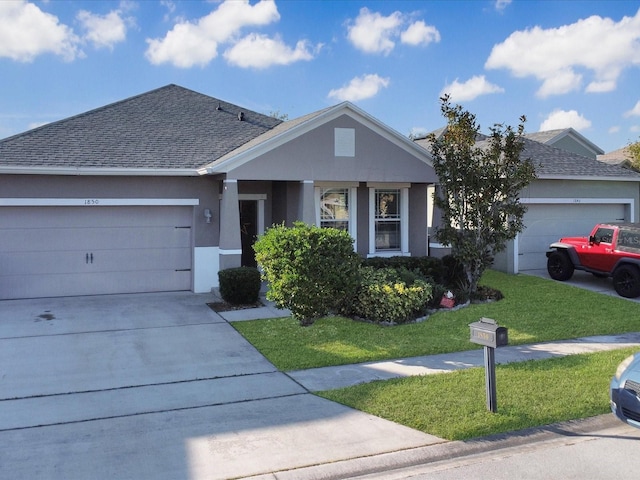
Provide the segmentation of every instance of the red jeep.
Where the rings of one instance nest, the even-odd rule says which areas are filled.
[[[550,277],[556,280],[564,281],[571,278],[575,269],[587,271],[602,277],[612,277],[615,290],[621,297],[634,298],[640,296],[640,224],[621,223],[619,224],[599,224],[595,226],[589,237],[565,237],[550,245],[551,251],[547,252],[547,269]]]

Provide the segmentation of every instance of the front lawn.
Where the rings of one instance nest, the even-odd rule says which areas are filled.
[[[501,290],[505,299],[492,303],[472,305],[459,310],[439,312],[420,323],[388,327],[354,321],[339,317],[330,317],[317,320],[312,326],[302,327],[292,318],[236,322],[232,325],[278,368],[283,371],[378,360],[426,355],[482,348],[469,342],[469,324],[483,317],[491,318],[509,329],[509,344],[513,345],[597,335],[613,334],[640,331],[640,308],[638,304],[621,298],[608,296],[573,287],[562,283],[526,275],[510,275],[488,270],[480,283]]]
[[[496,366],[497,413],[488,412],[486,406],[484,368],[476,368],[443,374],[379,381],[336,390],[315,393],[320,396],[448,440],[461,440],[609,413],[608,384],[619,362],[637,350],[636,347],[612,351]]]

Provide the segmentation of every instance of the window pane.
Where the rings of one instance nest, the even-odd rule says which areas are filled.
[[[320,218],[322,227],[331,227],[348,231],[349,223],[349,213],[348,188],[328,188],[326,189],[321,189],[320,198]]]
[[[400,191],[396,189],[390,190],[376,190],[376,219],[400,219]]]
[[[376,250],[399,250],[401,246],[400,243],[400,221],[376,221]]]

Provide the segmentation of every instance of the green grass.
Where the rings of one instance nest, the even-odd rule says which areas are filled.
[[[232,325],[273,363],[281,370],[290,370],[460,351],[481,348],[469,342],[469,324],[483,317],[491,318],[509,329],[509,344],[513,345],[589,336],[640,331],[640,305],[618,297],[599,294],[557,282],[527,275],[509,275],[490,270],[485,273],[481,283],[502,291],[505,298],[498,302],[474,305],[454,311],[439,312],[420,323],[390,327],[358,322],[338,317],[322,318],[310,327],[302,327],[292,318],[236,322]]]
[[[496,366],[497,413],[488,412],[486,405],[484,369],[478,368],[450,373],[374,382],[341,389],[317,393],[323,397],[436,436],[450,440],[461,440],[603,414],[609,412],[609,382],[618,363],[638,349],[629,348],[619,350]]]

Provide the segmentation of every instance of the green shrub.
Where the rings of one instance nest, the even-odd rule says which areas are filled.
[[[358,273],[360,265],[360,259],[353,249],[353,241],[346,231],[305,225],[301,222],[297,222],[290,228],[280,225],[273,226],[260,236],[254,246],[257,262],[262,267],[264,277],[269,283],[267,298],[275,303],[277,307],[289,309],[294,317],[303,325],[311,325],[315,319],[333,312],[342,311],[352,300],[358,284]]]
[[[231,304],[251,304],[258,302],[261,283],[261,277],[260,273],[256,268],[246,267],[239,267],[222,270],[218,272],[219,284],[219,291],[222,299]]]
[[[402,274],[394,268],[384,268],[376,269],[372,267],[363,267],[361,271],[361,281],[354,307],[354,313],[358,316],[376,322],[384,322],[405,323],[412,320],[425,310],[432,293],[431,285],[421,278],[414,277],[412,283],[408,284],[402,280]]]
[[[424,256],[422,257],[415,257],[395,256],[393,257],[373,257],[362,260],[362,265],[366,267],[372,267],[377,269],[386,268],[406,269],[411,271],[418,272],[426,279],[430,278],[436,283],[443,283],[446,277],[443,263],[440,258]]]

